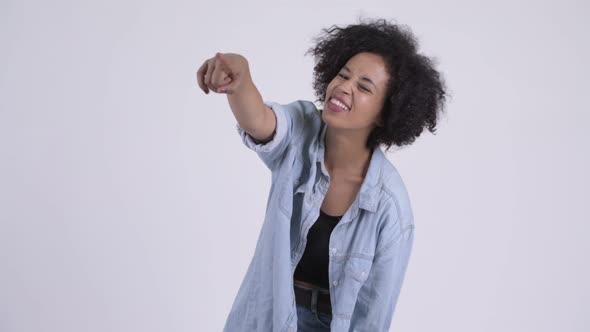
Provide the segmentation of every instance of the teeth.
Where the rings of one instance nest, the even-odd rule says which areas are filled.
[[[349,111],[348,107],[339,101],[334,98],[331,98],[330,101],[331,102],[335,104],[341,108],[346,109],[344,110]]]

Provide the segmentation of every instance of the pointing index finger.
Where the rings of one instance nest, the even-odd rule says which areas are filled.
[[[216,59],[218,59],[224,66],[224,67],[228,68],[229,67],[227,61],[227,60],[223,54],[218,52],[217,54],[216,52]]]

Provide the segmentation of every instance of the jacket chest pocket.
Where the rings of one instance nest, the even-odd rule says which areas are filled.
[[[333,285],[331,290],[334,294],[335,300],[336,301],[334,310],[339,314],[346,316],[350,316],[352,315],[359,291],[366,280],[369,274],[372,264],[372,260],[358,257],[350,257],[341,264],[341,272],[338,280]]]
[[[367,259],[361,258],[350,258],[347,263],[345,267],[345,275],[346,275],[358,282],[362,285],[367,278],[372,265],[372,261]]]
[[[303,185],[305,185],[308,181],[310,170],[308,165],[303,162],[299,157],[295,157],[291,172],[292,176],[291,178],[293,182],[293,187],[295,188],[294,193],[302,193],[306,191]]]
[[[288,216],[296,217],[295,214],[299,215],[300,218],[306,195],[307,187],[307,179],[309,171],[301,160],[295,156],[291,168],[285,171],[283,174],[282,188],[280,188],[280,209]]]

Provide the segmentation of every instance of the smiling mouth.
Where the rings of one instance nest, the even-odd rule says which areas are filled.
[[[349,107],[344,104],[333,97],[332,96],[329,100],[329,104],[330,103],[334,105],[343,111],[350,111]]]

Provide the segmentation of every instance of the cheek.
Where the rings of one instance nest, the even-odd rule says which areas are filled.
[[[357,92],[355,95],[353,103],[356,106],[361,109],[367,109],[365,110],[372,109],[374,106],[375,101],[371,97]]]
[[[382,108],[381,101],[377,100],[373,97],[369,96],[359,96],[357,95],[353,102],[353,108],[367,116],[371,116],[378,113]]]
[[[331,82],[327,87],[326,90],[328,94],[332,91],[333,87]]]

